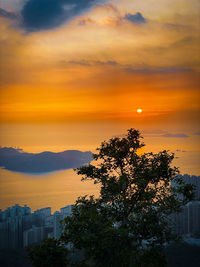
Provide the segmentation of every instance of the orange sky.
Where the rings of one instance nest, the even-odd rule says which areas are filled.
[[[2,0],[0,6],[7,13],[0,11],[0,88],[0,121],[2,129],[8,123],[28,124],[73,123],[79,125],[80,133],[83,124],[116,125],[115,131],[121,132],[131,126],[146,130],[160,130],[174,134],[197,135],[190,141],[192,148],[199,147],[200,141],[196,139],[200,130],[199,120],[200,116],[200,63],[200,18],[199,14],[200,4],[199,0],[163,0],[159,1],[153,0],[140,1],[124,0],[101,1],[73,17],[64,19],[59,25],[45,29],[41,27],[31,31],[23,22],[24,0]],[[14,141],[5,135],[6,131],[2,130],[1,145],[28,145],[21,143],[20,139]],[[105,136],[109,137],[115,132],[111,130],[107,130]],[[136,112],[137,108],[143,108],[141,115]],[[166,138],[166,144],[170,143],[172,139]],[[186,139],[179,139],[179,141],[186,144]],[[158,139],[158,145],[164,143]],[[178,137],[172,141],[178,142]],[[67,4],[71,0],[64,0]],[[98,133],[95,140],[99,140]],[[36,15],[35,21],[39,20]],[[83,140],[79,137],[78,142]]]
[[[17,22],[4,17],[1,17],[1,92],[0,109],[2,122],[39,121],[103,120],[130,120],[138,115],[134,112],[138,106],[144,108],[143,119],[144,123],[163,120],[163,116],[174,116],[178,113],[199,114],[199,87],[200,83],[199,72],[199,63],[200,59],[199,48],[199,21],[197,9],[200,1],[177,1],[169,2],[165,0],[157,2],[152,0],[139,2],[125,1],[110,1],[95,7],[58,27],[48,30],[25,33],[23,28],[17,26]],[[139,11],[146,20],[145,24],[133,23],[125,19],[125,14],[135,14]],[[16,8],[16,1],[2,1],[2,7],[14,12]],[[191,127],[198,128],[197,121],[192,118]],[[184,124],[184,115],[179,122]]]

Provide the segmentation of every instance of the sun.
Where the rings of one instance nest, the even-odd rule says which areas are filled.
[[[143,111],[141,108],[138,108],[137,111],[137,113],[141,114]]]

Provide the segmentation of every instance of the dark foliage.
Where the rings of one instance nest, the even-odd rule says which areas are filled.
[[[28,255],[25,249],[0,249],[0,266],[5,267],[32,267],[32,265],[29,258],[28,259]]]
[[[27,248],[28,253],[32,263],[34,267],[65,267],[67,264],[67,250],[60,241],[53,239],[49,238],[49,239],[44,240],[42,244],[39,244],[34,247],[31,247]]]
[[[165,250],[169,266],[172,267],[195,267],[199,266],[200,260],[200,246],[188,244],[183,242],[178,242],[180,243],[174,243],[167,247],[166,250]]]
[[[177,168],[171,166],[174,155],[164,150],[158,154],[148,153],[141,154],[140,149],[144,146],[140,132],[131,128],[125,137],[121,138],[116,137],[111,139],[107,142],[103,142],[94,157],[96,162],[80,168],[76,170],[79,175],[82,175],[82,180],[92,180],[100,185],[100,197],[96,199],[92,196],[79,198],[74,207],[72,216],[64,220],[64,232],[62,238],[63,242],[71,242],[76,249],[82,250],[84,255],[81,264],[88,267],[92,261],[92,266],[165,266],[167,265],[163,249],[163,245],[177,238],[172,234],[169,216],[172,212],[180,211],[182,206],[192,199],[192,186],[183,184],[182,180],[177,176],[179,172]],[[171,182],[175,183],[177,187],[171,187]]]
[[[107,142],[103,142],[94,157],[94,163],[75,170],[82,176],[82,180],[91,180],[100,185],[100,197],[95,199],[93,196],[79,198],[73,208],[73,212],[71,217],[67,217],[63,222],[63,234],[61,238],[61,242],[72,245],[71,253],[69,266],[139,267],[162,267],[167,266],[167,263],[164,251],[164,245],[177,238],[171,232],[170,214],[180,211],[183,205],[192,199],[193,195],[193,189],[192,185],[185,185],[182,180],[178,175],[179,172],[177,168],[171,166],[174,155],[167,151],[163,151],[157,154],[151,153],[141,153],[141,149],[144,145],[139,131],[130,128],[127,135],[121,138],[117,137],[111,139]],[[32,257],[35,257],[37,250],[33,250]],[[39,246],[38,259],[41,258],[40,252],[41,248]],[[79,253],[79,258],[73,257],[77,252]],[[171,186],[172,181],[176,186]]]

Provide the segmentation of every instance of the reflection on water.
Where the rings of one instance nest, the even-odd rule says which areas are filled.
[[[99,189],[98,185],[94,185],[91,181],[81,181],[81,176],[77,175],[72,169],[38,175],[24,174],[15,172],[11,172],[0,168],[0,209],[4,209],[17,203],[21,205],[27,204],[33,210],[50,206],[53,211],[58,210],[62,207],[74,203],[79,196],[88,195],[98,195]],[[199,153],[190,152],[181,154],[177,152],[178,156],[174,161],[174,165],[179,166],[182,174],[187,173],[197,175],[199,175],[199,160],[200,156]]]
[[[0,208],[4,209],[17,203],[21,205],[27,204],[29,206],[34,210],[36,209],[51,206],[53,211],[57,210],[66,205],[73,204],[78,197],[82,195],[90,194],[98,195],[98,186],[93,184],[91,181],[83,182],[81,180],[81,176],[79,176],[72,170],[68,170],[56,172],[40,175],[31,175],[12,172],[5,170],[1,169],[0,172]]]
[[[38,175],[24,174],[15,172],[11,172],[0,168],[0,209],[4,209],[17,203],[21,205],[27,204],[33,210],[50,206],[53,211],[58,210],[66,205],[73,204],[79,196],[95,194],[97,197],[99,190],[97,185],[95,185],[90,181],[81,182],[81,176],[77,175],[72,169]],[[184,153],[174,160],[174,164],[180,168],[182,174],[186,173],[199,175],[198,171],[193,171],[199,169],[199,153]]]
[[[200,166],[199,162],[200,156],[200,136],[189,133],[189,138],[168,138],[162,137],[163,131],[168,131],[177,132],[177,130],[169,129],[165,126],[160,132],[155,129],[145,131],[144,127],[142,128],[135,124],[106,123],[91,123],[86,123],[49,124],[0,124],[0,145],[10,147],[19,147],[23,149],[27,152],[32,152],[36,153],[46,151],[60,152],[65,150],[74,149],[85,151],[89,150],[94,151],[100,144],[103,140],[107,140],[111,137],[125,133],[128,128],[134,127],[144,131],[144,142],[148,145],[144,148],[144,152],[152,151],[157,152],[165,149],[174,152],[176,157],[172,164],[179,167],[182,174],[187,173],[189,174],[200,175]],[[88,194],[98,194],[98,187],[90,182],[81,182],[81,177],[77,175],[73,170],[67,170],[39,175],[22,174],[0,169],[0,208],[3,209],[17,203],[21,205],[28,204],[33,210],[44,207],[51,206],[53,210],[57,210],[66,205],[74,203],[78,196]]]

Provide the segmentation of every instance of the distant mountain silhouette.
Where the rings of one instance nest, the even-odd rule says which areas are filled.
[[[76,150],[67,150],[62,152],[56,153],[47,151],[40,153],[26,153],[21,149],[17,149],[10,147],[2,147],[0,150],[0,167],[11,171],[15,171],[29,173],[37,173],[48,172],[67,169],[76,168],[88,163],[92,160],[92,153],[89,151],[83,152]]]

